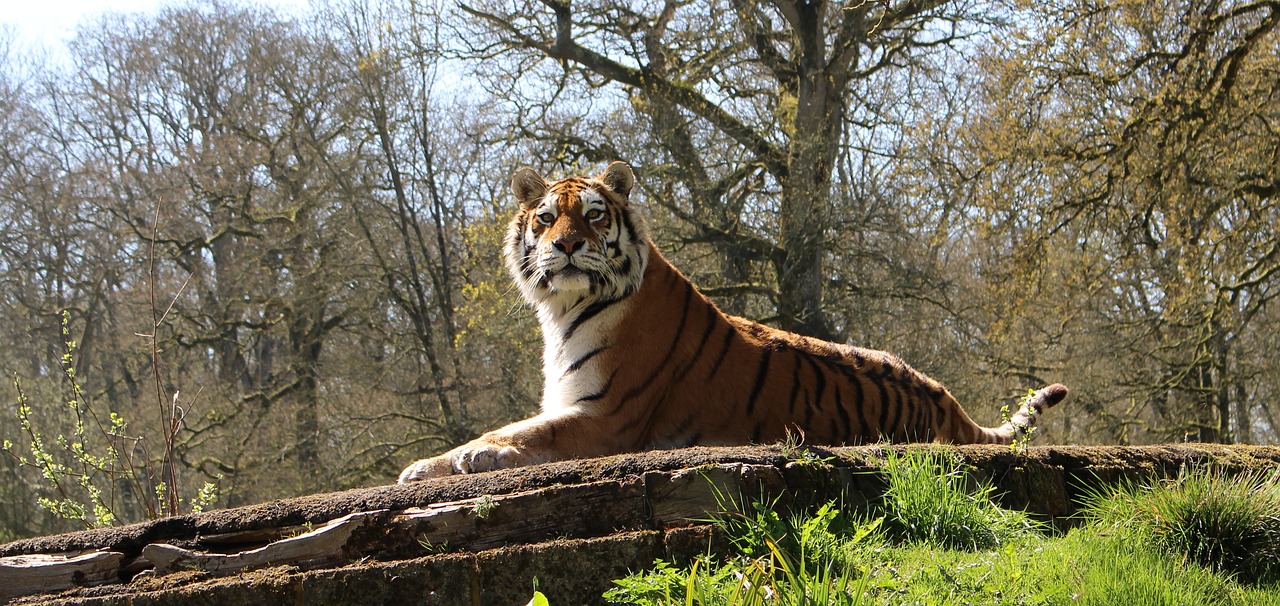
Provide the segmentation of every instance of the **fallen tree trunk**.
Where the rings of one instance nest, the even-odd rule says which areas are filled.
[[[392,603],[487,604],[525,603],[535,575],[554,604],[596,603],[612,579],[651,565],[655,558],[682,558],[720,550],[714,531],[696,522],[752,499],[768,499],[782,506],[816,504],[835,499],[852,506],[878,497],[884,489],[878,471],[885,449],[877,447],[789,450],[761,447],[666,451],[579,461],[298,498],[123,527],[24,540],[0,547],[0,599],[63,604],[115,603],[145,598],[151,603],[258,603],[309,596],[303,603]],[[1280,464],[1280,448],[1181,445],[1157,447],[1039,447],[1017,452],[1006,447],[950,447],[971,465],[971,474],[995,486],[1005,507],[1025,509],[1052,523],[1067,524],[1082,496],[1120,481],[1175,474],[1185,466],[1212,465],[1236,472]],[[61,591],[56,601],[49,596],[16,597]]]

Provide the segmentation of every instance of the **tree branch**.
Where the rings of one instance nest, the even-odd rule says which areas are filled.
[[[572,37],[572,10],[568,4],[549,1],[545,2],[556,14],[556,40],[550,44],[527,35],[506,19],[460,3],[462,10],[473,16],[483,20],[514,38],[517,43],[525,48],[536,50],[551,58],[573,62],[606,79],[643,90],[650,94],[660,96],[687,109],[708,122],[746,148],[779,180],[785,180],[788,173],[786,156],[765,138],[738,119],[722,109],[691,87],[673,83],[647,67],[631,68],[578,44]]]

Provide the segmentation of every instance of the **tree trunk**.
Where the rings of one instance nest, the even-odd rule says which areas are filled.
[[[779,273],[779,307],[780,325],[784,329],[828,340],[836,338],[823,309],[826,234],[830,209],[831,179],[838,148],[842,115],[841,84],[836,82],[826,63],[823,3],[796,3],[790,15],[799,43],[798,78],[787,86],[796,100],[791,140],[787,150],[787,177],[783,184],[781,204],[780,245],[784,252]]]

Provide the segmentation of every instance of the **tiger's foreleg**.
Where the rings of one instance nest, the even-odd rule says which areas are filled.
[[[544,413],[488,433],[470,442],[438,456],[417,461],[403,471],[398,481],[403,483],[456,474],[474,473],[567,459],[615,454],[624,450],[618,442],[608,439],[616,434],[599,419],[583,413]]]

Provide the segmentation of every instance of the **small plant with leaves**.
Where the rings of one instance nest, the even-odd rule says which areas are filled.
[[[807,466],[820,466],[827,465],[832,457],[824,457],[804,443],[805,435],[799,428],[788,428],[781,446],[783,457],[796,464]]]
[[[1029,427],[1021,424],[1015,424],[1020,431],[1014,438],[1010,444],[1010,449],[1014,451],[1021,452],[1025,451],[1030,444],[1039,429],[1033,425]],[[1019,410],[1033,399],[1036,393],[1035,389],[1028,389],[1027,393],[1019,400],[1017,407]],[[1000,410],[1002,423],[1009,423],[1013,420],[1010,412],[1011,407],[1005,403]]]
[[[778,499],[765,500],[761,499],[748,500],[736,498],[732,495],[723,493],[713,483],[712,487],[720,513],[716,516],[698,521],[715,524],[728,538],[738,552],[747,557],[763,557],[769,553],[769,542],[791,535],[791,520],[779,512]]]
[[[70,434],[59,432],[50,443],[37,425],[31,398],[18,375],[13,375],[12,384],[17,397],[16,413],[26,443],[23,450],[10,440],[4,440],[3,449],[22,465],[36,469],[47,484],[51,496],[39,496],[36,503],[58,517],[78,522],[87,528],[110,526],[119,520],[115,478],[122,477],[136,486],[138,479],[127,466],[119,465],[130,450],[123,445],[131,440],[123,434],[126,424],[117,413],[109,413],[106,424],[89,405],[75,372],[76,341],[70,337],[70,314],[64,311],[62,321],[64,351],[59,361],[60,378],[67,388],[61,406],[70,424]]]
[[[212,508],[219,496],[219,491],[217,485],[213,482],[206,481],[192,499],[190,503],[190,508],[192,513],[202,513]]]
[[[38,471],[49,494],[36,497],[38,505],[60,518],[74,521],[87,528],[110,526],[135,517],[137,512],[150,519],[176,514],[179,501],[166,479],[174,479],[173,473],[155,474],[142,437],[129,435],[127,421],[114,410],[102,415],[85,394],[76,371],[77,342],[71,337],[70,312],[62,313],[63,352],[59,360],[62,407],[47,409],[39,419],[31,397],[19,376],[14,374],[12,383],[16,396],[16,413],[25,443],[22,448],[10,439],[3,440],[3,450],[22,465]],[[215,484],[207,481],[190,503],[192,512],[204,511],[217,501],[218,492]],[[57,432],[52,441],[47,440],[45,426]],[[179,416],[171,431],[176,432],[182,423]],[[167,459],[161,465],[167,470],[172,468],[171,460]]]
[[[476,518],[483,520],[489,517],[497,508],[497,501],[490,495],[483,495],[473,500],[472,510]]]
[[[415,540],[422,549],[428,553],[446,553],[451,551],[451,545],[447,539],[438,543],[431,541],[431,539],[425,535],[419,535]]]
[[[533,596],[526,606],[550,606],[549,602],[545,596],[539,590],[539,582],[537,577],[534,577],[533,582]]]

